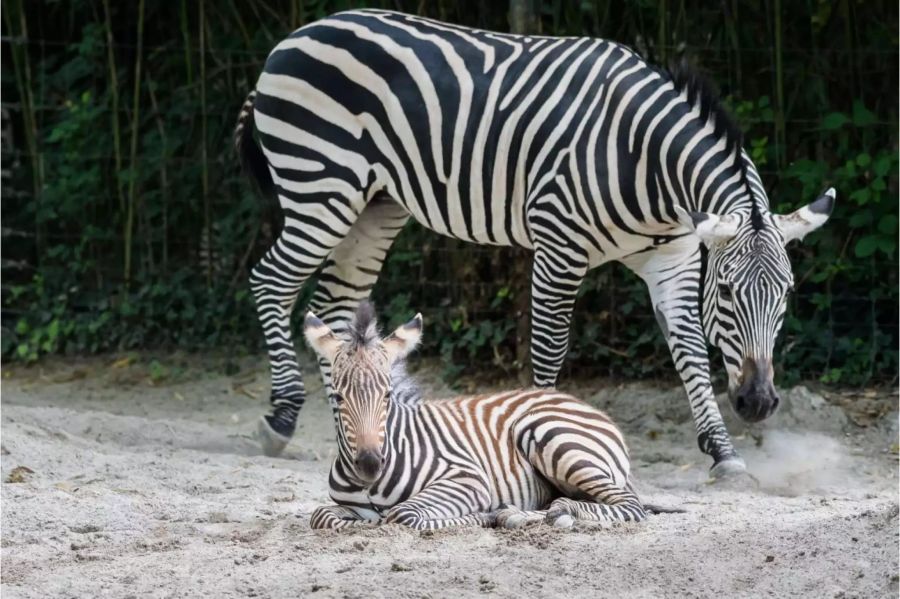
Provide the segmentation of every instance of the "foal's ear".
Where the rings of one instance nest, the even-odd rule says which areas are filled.
[[[404,358],[415,349],[419,342],[421,337],[423,321],[421,314],[417,314],[414,318],[405,324],[399,327],[389,336],[383,342],[388,354],[389,363],[394,363],[396,360]]]
[[[303,331],[308,343],[313,348],[316,353],[331,363],[337,351],[341,346],[341,342],[328,326],[310,311],[305,317]]]

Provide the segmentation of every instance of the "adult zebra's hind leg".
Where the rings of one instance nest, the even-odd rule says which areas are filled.
[[[360,206],[355,211],[343,201],[328,194],[309,194],[307,203],[285,214],[285,223],[280,236],[258,264],[252,270],[250,281],[267,345],[271,374],[271,412],[263,416],[259,426],[259,438],[265,455],[278,456],[287,444],[295,429],[297,415],[305,400],[305,391],[290,329],[290,316],[301,287],[309,277],[348,233]]]
[[[393,242],[409,218],[409,214],[401,205],[385,194],[378,194],[367,205],[347,234],[326,260],[324,267],[318,278],[318,284],[309,308],[334,331],[339,333],[347,326],[361,301],[369,296],[378,278],[386,256]],[[330,364],[320,357],[319,364],[327,396],[335,409],[331,392]]]
[[[499,509],[495,515],[497,528],[516,529],[527,527],[539,524],[545,521],[547,514],[547,510],[523,510],[515,506],[506,506]]]

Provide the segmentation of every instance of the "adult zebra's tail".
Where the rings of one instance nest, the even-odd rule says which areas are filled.
[[[244,102],[239,113],[233,136],[234,146],[239,158],[244,173],[251,177],[260,190],[265,196],[270,197],[274,196],[274,183],[268,168],[267,160],[260,147],[253,138],[254,120],[254,102],[256,98],[256,90],[249,93]]]
[[[234,131],[233,138],[234,147],[239,157],[242,170],[248,177],[252,179],[259,191],[263,200],[262,215],[264,237],[269,239],[269,244],[273,242],[279,235],[283,226],[282,214],[276,198],[275,185],[268,167],[268,162],[261,148],[253,137],[254,121],[254,104],[256,97],[256,91],[252,90],[247,96],[241,108]]]

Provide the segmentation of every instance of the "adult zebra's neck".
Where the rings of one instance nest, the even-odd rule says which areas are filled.
[[[656,183],[661,194],[686,210],[723,214],[749,214],[768,211],[768,200],[757,170],[749,156],[742,148],[742,132],[720,102],[717,93],[708,82],[691,69],[683,66],[663,75],[670,79],[674,96],[670,101],[669,109],[657,121],[656,130],[648,133],[653,138],[647,150],[658,154],[649,160],[659,166]]]
[[[668,197],[673,198],[673,203],[689,211],[703,212],[720,215],[733,214],[746,216],[768,212],[768,199],[757,170],[747,154],[738,149],[736,154],[728,154],[714,147],[705,151],[689,152],[687,160],[678,160],[679,166],[668,171],[672,183]],[[669,165],[676,161],[670,158]]]

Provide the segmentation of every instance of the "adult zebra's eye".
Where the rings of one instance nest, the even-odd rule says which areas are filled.
[[[732,301],[732,294],[731,287],[726,284],[719,284],[719,293],[721,298],[727,301]]]

